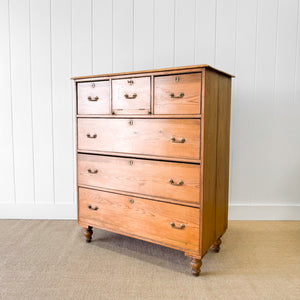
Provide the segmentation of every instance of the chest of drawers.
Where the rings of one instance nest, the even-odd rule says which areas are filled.
[[[221,237],[227,229],[229,160],[230,116],[231,75],[205,65],[125,73],[78,77],[74,78],[76,89],[77,119],[77,177],[78,223],[85,228],[84,234],[88,243],[92,240],[93,228],[98,228],[159,244],[182,251],[191,258],[192,274],[199,275],[202,263],[201,259],[212,246],[217,253],[220,249]]]

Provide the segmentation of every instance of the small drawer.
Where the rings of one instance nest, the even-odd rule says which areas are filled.
[[[77,90],[78,88],[78,114],[110,114],[110,88],[109,81],[100,81],[90,82],[78,83]]]
[[[200,220],[198,208],[194,208],[144,199],[136,197],[132,197],[111,193],[83,188],[79,188],[79,201],[78,205],[79,209],[79,221],[89,225],[128,234],[137,237],[144,238],[181,249],[186,249],[195,251],[199,251],[199,226]]]
[[[106,188],[112,190],[128,192],[157,197],[166,199],[171,199],[189,203],[199,203],[200,195],[200,164],[195,164],[166,162],[153,160],[113,157],[98,155],[78,154],[78,185],[85,185],[100,188]]]
[[[136,118],[130,119],[96,119],[78,118],[78,149],[85,150],[106,152],[125,153],[150,155],[168,157],[183,158],[200,160],[200,119],[140,119]]]
[[[150,106],[150,77],[141,77],[143,78],[138,78],[116,79],[112,80],[112,109],[113,113],[117,115],[124,114],[147,114],[151,113]]]
[[[194,73],[190,74],[185,74],[162,76],[158,76],[154,78],[154,114],[200,114],[201,94],[201,87],[202,73]]]

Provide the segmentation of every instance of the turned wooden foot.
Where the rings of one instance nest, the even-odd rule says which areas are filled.
[[[221,243],[222,243],[221,238],[218,238],[213,245],[212,249],[216,252],[219,252],[220,251],[220,247]]]
[[[89,226],[85,229],[84,233],[85,239],[86,237],[86,242],[89,243],[90,243],[92,238],[93,232],[92,228],[94,227]]]
[[[192,274],[195,276],[199,276],[199,275],[201,271],[200,268],[201,270],[202,263],[201,259],[199,259],[193,258],[190,265],[191,265],[192,270]]]

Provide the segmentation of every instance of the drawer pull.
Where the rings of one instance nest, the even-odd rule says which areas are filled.
[[[177,227],[174,222],[170,222],[171,227],[175,229],[184,229],[185,227],[185,225],[184,224],[180,224],[180,227]]]
[[[98,172],[98,170],[96,169],[94,170],[88,169],[88,173],[93,174],[97,174]]]
[[[97,96],[93,98],[90,96],[88,98],[89,101],[98,101],[99,99],[99,97]]]
[[[174,143],[184,143],[186,141],[185,138],[181,138],[181,139],[176,141],[176,138],[175,137],[171,137],[171,141]]]
[[[97,136],[97,134],[90,135],[92,134],[88,133],[86,136],[89,138],[96,138]]]
[[[131,199],[128,201],[132,204],[135,202],[133,201],[135,200]]]
[[[94,210],[94,211],[98,210],[98,207],[97,206],[93,207],[90,205],[88,205],[88,207],[90,210]]]
[[[171,185],[180,186],[184,184],[185,183],[181,180],[177,183],[174,182],[173,179],[170,179],[169,182]]]
[[[180,93],[179,96],[175,96],[174,93],[171,93],[170,96],[172,98],[183,98],[184,97],[184,93]]]
[[[131,120],[127,123],[129,123],[129,125],[133,125],[133,120]]]
[[[126,94],[123,96],[127,99],[134,99],[138,96],[137,95],[135,92],[132,96],[130,96],[127,94]]]

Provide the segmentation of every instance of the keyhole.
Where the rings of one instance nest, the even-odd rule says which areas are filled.
[[[93,88],[95,88],[95,83],[92,83],[91,86]]]

